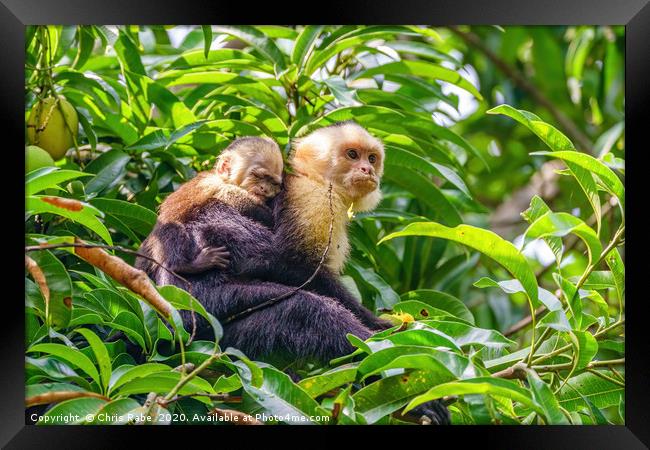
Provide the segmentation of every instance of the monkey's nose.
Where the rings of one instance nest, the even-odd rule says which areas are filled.
[[[370,168],[366,166],[360,166],[360,170],[365,174],[370,174]]]

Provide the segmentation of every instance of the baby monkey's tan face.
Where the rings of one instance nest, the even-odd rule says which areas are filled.
[[[251,165],[245,172],[240,186],[263,203],[271,198],[275,197],[280,191],[282,179],[282,166],[277,167],[272,161],[265,161],[265,163]]]
[[[259,202],[263,203],[277,195],[280,190],[282,181],[283,163],[282,155],[276,144],[257,138],[248,138],[248,140],[227,153],[218,163],[217,170],[225,181],[240,187],[256,198]]]

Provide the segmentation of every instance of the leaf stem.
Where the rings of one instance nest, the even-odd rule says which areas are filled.
[[[551,365],[547,365],[531,366],[532,369],[538,372],[553,372],[558,370],[562,370],[571,369],[574,365],[573,361],[568,363]],[[602,361],[593,361],[588,364],[585,369],[587,370],[596,367],[606,367],[612,365],[625,365],[625,358],[621,358],[619,359],[610,360]]]
[[[625,383],[617,379],[608,376],[603,373],[593,369],[587,369],[588,372],[593,374],[612,383],[622,387],[625,387]]]
[[[562,353],[567,350],[568,350],[573,346],[570,344],[568,344],[555,350],[547,354],[542,355],[533,362],[534,365],[540,362]],[[620,321],[613,324],[594,334],[594,338],[597,339],[613,329],[625,323],[625,319]]]

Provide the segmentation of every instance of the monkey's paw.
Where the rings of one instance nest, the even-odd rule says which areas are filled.
[[[209,247],[202,249],[197,258],[197,263],[207,269],[210,268],[214,268],[225,269],[230,261],[229,257],[230,255],[226,247]]]

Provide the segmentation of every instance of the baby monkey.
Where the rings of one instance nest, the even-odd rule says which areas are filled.
[[[269,228],[273,227],[273,214],[267,202],[279,193],[282,181],[283,161],[281,152],[277,144],[270,139],[259,137],[245,137],[234,140],[219,156],[213,169],[200,173],[166,198],[160,206],[158,220],[154,228],[139,250],[144,254],[164,263],[168,269],[179,274],[198,274],[213,269],[226,269],[230,255],[226,247],[214,244],[210,238],[218,224],[196,223],[204,208],[212,208],[215,202],[223,208],[227,208]],[[172,275],[144,258],[138,258],[135,265],[144,270],[159,284],[177,284]]]

